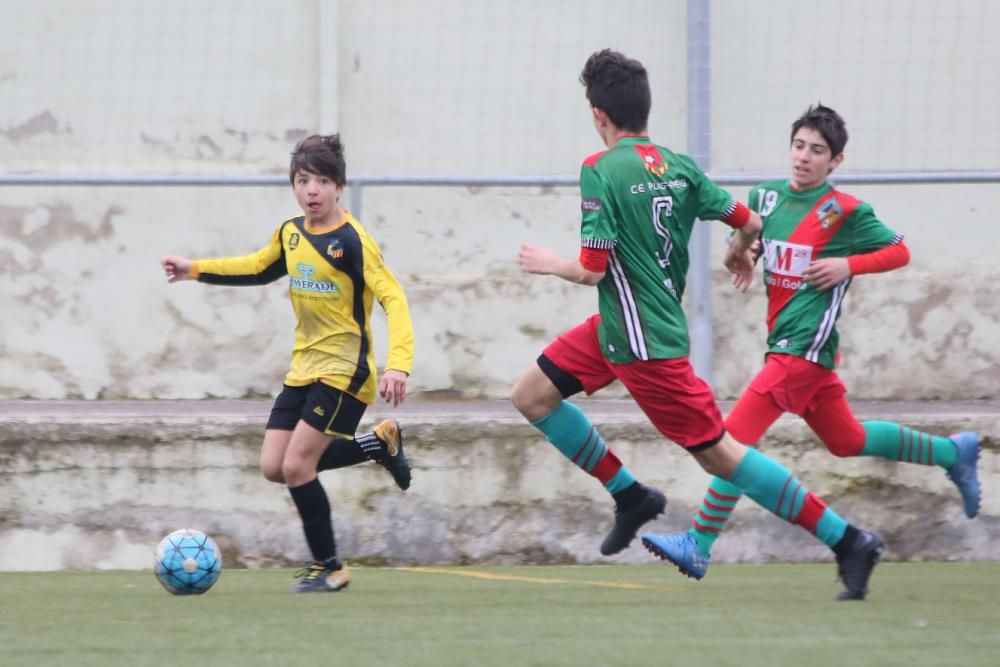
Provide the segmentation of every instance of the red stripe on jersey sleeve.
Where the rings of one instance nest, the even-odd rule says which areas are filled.
[[[751,210],[741,202],[734,202],[736,206],[733,211],[721,220],[736,230],[744,226],[750,218]]]
[[[594,154],[585,159],[583,163],[584,165],[589,167],[593,167],[600,158],[609,151],[605,150]]]
[[[607,267],[609,252],[607,249],[598,249],[585,247],[581,247],[579,262],[584,269],[596,273],[604,273]]]
[[[906,265],[910,258],[910,253],[905,243],[901,242],[886,246],[874,252],[848,256],[847,261],[852,275],[871,273],[887,272]]]

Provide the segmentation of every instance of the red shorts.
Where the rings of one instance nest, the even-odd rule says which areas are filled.
[[[672,441],[686,448],[715,444],[724,432],[721,413],[709,386],[695,374],[687,358],[659,359],[618,364],[611,363],[602,354],[597,331],[601,316],[593,315],[582,323],[561,335],[544,350],[543,356],[556,366],[555,370],[541,367],[566,396],[581,389],[589,395],[617,380],[621,381],[658,431]],[[575,386],[569,386],[556,377],[560,371],[576,380]]]
[[[747,389],[762,395],[769,395],[776,405],[783,410],[801,416],[819,404],[842,397],[847,393],[846,388],[835,371],[793,355],[773,353],[768,355],[765,365],[751,381]]]

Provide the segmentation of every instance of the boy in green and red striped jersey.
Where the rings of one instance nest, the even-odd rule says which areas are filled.
[[[836,327],[843,299],[854,275],[889,271],[906,265],[910,254],[901,236],[884,226],[875,216],[870,205],[834,188],[827,181],[828,176],[842,161],[848,135],[842,118],[832,109],[821,105],[809,109],[791,126],[791,178],[763,183],[751,190],[750,203],[764,221],[760,242],[752,252],[763,250],[765,283],[768,297],[768,350],[764,367],[750,383],[726,420],[727,429],[739,442],[754,446],[778,417],[785,412],[801,415],[834,456],[871,456],[944,468],[960,492],[965,514],[971,519],[978,514],[981,493],[976,470],[980,448],[979,435],[967,431],[947,438],[928,434],[889,422],[858,422],[845,397],[846,389],[834,370],[839,339]],[[680,535],[643,535],[648,548],[677,565],[681,572],[698,580],[706,574],[712,547],[741,495],[739,489],[718,477],[712,481],[690,531]],[[733,284],[744,291],[750,286],[751,272],[735,276]]]
[[[694,374],[688,359],[687,327],[681,303],[689,259],[687,245],[695,219],[719,219],[737,230],[726,256],[726,267],[740,276],[753,270],[749,251],[761,227],[761,218],[713,183],[690,158],[654,144],[645,133],[652,98],[644,65],[611,49],[593,53],[581,73],[595,126],[608,150],[585,159],[581,171],[582,219],[580,257],[566,260],[548,249],[523,244],[517,257],[522,271],[554,275],[574,283],[598,287],[598,313],[555,339],[519,380],[511,393],[514,406],[565,456],[601,482],[616,501],[615,523],[600,548],[606,556],[627,548],[641,526],[663,512],[667,500],[660,491],[640,484],[611,450],[583,412],[565,399],[582,391],[590,394],[620,379],[653,424],[666,437],[687,449],[708,473],[722,477],[770,511],[810,531],[834,550],[846,587],[840,599],[863,599],[869,578],[885,546],[878,535],[850,526],[778,463],[744,446],[727,433],[710,387]]]

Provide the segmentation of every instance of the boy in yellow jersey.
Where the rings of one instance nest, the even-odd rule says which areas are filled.
[[[354,435],[367,406],[379,396],[396,407],[403,402],[413,359],[414,341],[406,295],[384,262],[379,247],[352,215],[339,204],[346,182],[344,151],[339,135],[325,136],[312,135],[299,143],[292,154],[289,178],[303,214],[280,223],[267,247],[244,257],[192,260],[176,255],[160,259],[169,283],[190,279],[218,285],[260,285],[290,275],[290,299],[297,323],[291,366],[268,420],[261,452],[261,472],[266,479],[287,485],[300,515],[313,562],[300,573],[294,592],[343,590],[350,582],[350,572],[337,556],[329,501],[316,473],[373,459],[386,467],[402,490],[410,485],[410,468],[403,451],[401,428],[395,420],[383,420],[369,433]],[[376,299],[388,316],[389,349],[385,371],[377,384],[370,320]]]

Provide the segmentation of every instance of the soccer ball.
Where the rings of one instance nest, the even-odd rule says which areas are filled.
[[[168,534],[158,545],[155,554],[154,572],[156,577],[166,590],[176,595],[202,594],[211,588],[220,576],[222,564],[221,554],[215,542],[203,532],[191,529],[181,529]]]

